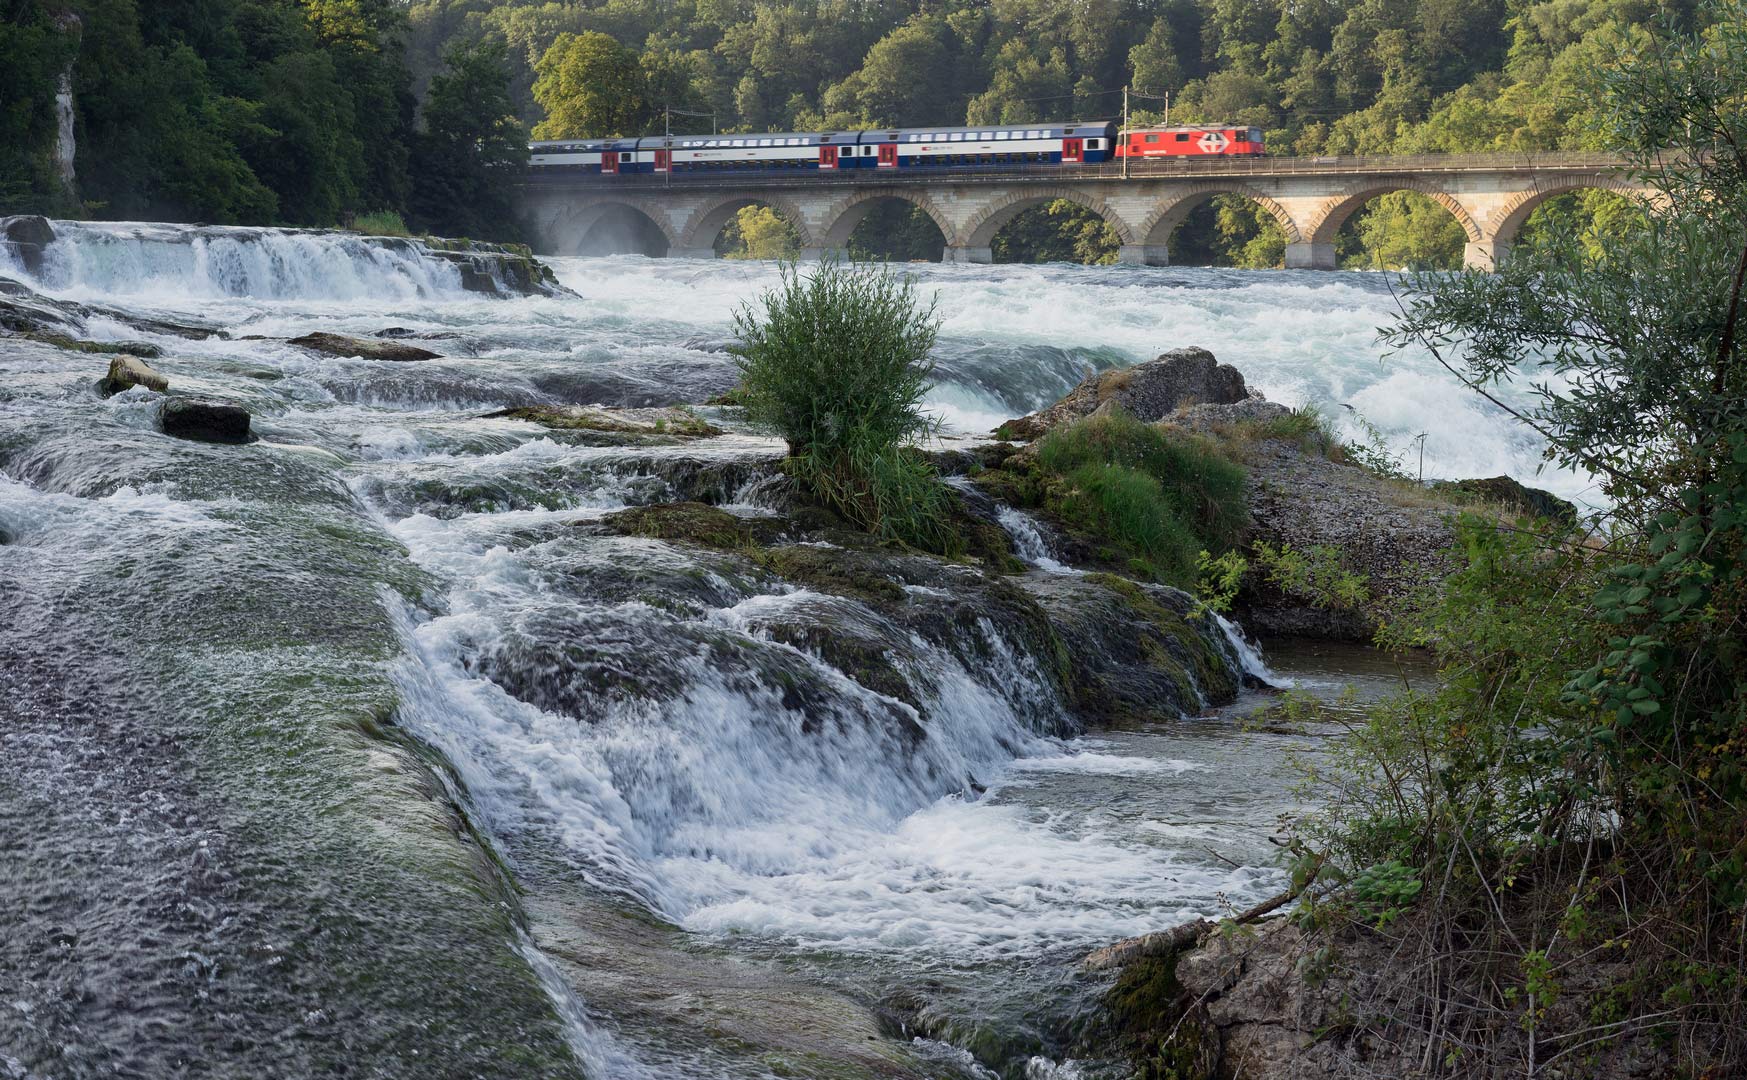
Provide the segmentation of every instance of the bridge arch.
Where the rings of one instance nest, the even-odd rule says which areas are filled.
[[[909,203],[926,213],[939,229],[947,244],[952,245],[956,232],[940,208],[921,187],[897,187],[893,186],[854,191],[825,210],[818,227],[819,247],[829,251],[845,251],[857,226],[882,202],[893,199]]]
[[[765,205],[773,208],[792,226],[802,249],[814,247],[807,222],[799,207],[793,200],[777,191],[762,191],[733,192],[708,201],[697,207],[677,232],[684,242],[676,245],[689,251],[708,253],[712,251],[717,238],[727,223],[739,210],[752,205]]]
[[[967,221],[960,235],[961,246],[976,251],[987,251],[1002,228],[1026,210],[1058,200],[1070,201],[1098,215],[1117,235],[1122,245],[1130,246],[1136,243],[1132,226],[1110,207],[1108,203],[1082,189],[1067,185],[1018,187],[992,200]]]
[[[1327,201],[1319,218],[1309,225],[1307,239],[1313,244],[1333,244],[1341,228],[1350,217],[1372,199],[1396,191],[1412,191],[1425,195],[1448,211],[1461,226],[1470,244],[1480,241],[1484,235],[1466,207],[1459,201],[1436,185],[1413,177],[1397,176],[1368,179],[1354,184]]]
[[[1589,189],[1606,191],[1629,198],[1641,198],[1647,194],[1644,188],[1618,176],[1597,175],[1589,177],[1572,177],[1549,183],[1537,182],[1533,187],[1510,196],[1494,212],[1491,240],[1503,251],[1514,242],[1523,225],[1536,209],[1551,199],[1577,191]]]
[[[588,254],[584,246],[597,226],[609,226],[617,220],[629,229],[651,238],[658,237],[663,250],[643,253],[661,256],[680,246],[668,222],[668,216],[657,206],[637,197],[608,196],[568,207],[556,216],[546,227],[548,242],[555,253],[566,255]]]
[[[1289,244],[1299,242],[1302,238],[1299,224],[1280,202],[1244,183],[1209,180],[1173,190],[1169,199],[1156,206],[1143,222],[1139,231],[1141,242],[1149,250],[1164,252],[1172,234],[1197,207],[1216,196],[1226,194],[1238,195],[1259,205],[1279,226]]]

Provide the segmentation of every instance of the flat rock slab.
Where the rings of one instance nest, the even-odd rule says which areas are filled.
[[[165,402],[159,420],[165,433],[175,437],[198,441],[229,444],[242,444],[250,441],[250,413],[240,406],[202,399],[178,398]]]
[[[560,406],[526,406],[488,414],[492,418],[511,418],[531,421],[553,429],[642,436],[659,436],[675,438],[698,438],[720,435],[723,431],[686,409],[675,407],[624,408],[595,405],[564,405]]]
[[[356,337],[323,332],[317,332],[288,340],[290,344],[337,357],[405,362],[439,359],[441,354],[402,342],[389,339]]]

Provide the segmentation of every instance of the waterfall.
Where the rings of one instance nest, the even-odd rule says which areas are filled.
[[[418,300],[465,296],[461,267],[433,255],[421,240],[306,230],[55,221],[55,240],[45,248],[35,281],[45,289],[85,296],[158,298],[167,302],[232,297],[272,300]]]

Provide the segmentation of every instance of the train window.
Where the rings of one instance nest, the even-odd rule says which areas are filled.
[[[1095,150],[1100,148],[1100,140],[1095,138],[1091,139],[1087,139],[1084,144],[1085,149]]]
[[[1262,131],[1258,128],[1250,128],[1248,134],[1248,141],[1258,144],[1263,143],[1263,138]]]
[[[1158,143],[1160,136],[1156,134],[1147,134],[1145,137],[1145,142],[1151,144]]]
[[[989,141],[992,137],[992,133],[988,132],[982,132],[979,138],[983,141]]]
[[[1185,142],[1189,141],[1189,135],[1186,133],[1177,133],[1175,136],[1175,142]]]
[[[631,162],[633,159],[633,153],[621,152],[619,155],[620,162]]]

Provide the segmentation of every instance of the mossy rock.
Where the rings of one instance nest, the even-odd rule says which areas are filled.
[[[154,359],[162,356],[162,348],[146,342],[101,342],[78,339],[62,334],[50,332],[30,332],[21,336],[65,350],[100,355],[126,354],[146,359]]]
[[[757,532],[749,522],[725,511],[697,502],[680,502],[633,508],[607,515],[600,523],[607,529],[621,535],[638,536],[723,550],[732,550],[749,547],[755,542]]]
[[[633,436],[650,440],[668,440],[677,441],[722,435],[723,431],[688,410],[681,408],[615,408],[603,406],[553,406],[537,405],[513,408],[487,414],[487,418],[509,418],[529,421],[553,430],[588,432],[612,435]]]
[[[899,582],[853,557],[857,553],[847,549],[806,544],[792,544],[755,551],[752,556],[754,562],[770,572],[790,582],[831,594],[851,597],[877,605],[902,603],[907,595]]]
[[[1175,973],[1180,953],[1163,956],[1145,957],[1125,967],[1114,986],[1106,994],[1104,1003],[1115,1040],[1132,1064],[1136,1080],[1206,1080],[1217,1075],[1221,1054],[1221,1038],[1204,1009],[1186,995]]]

